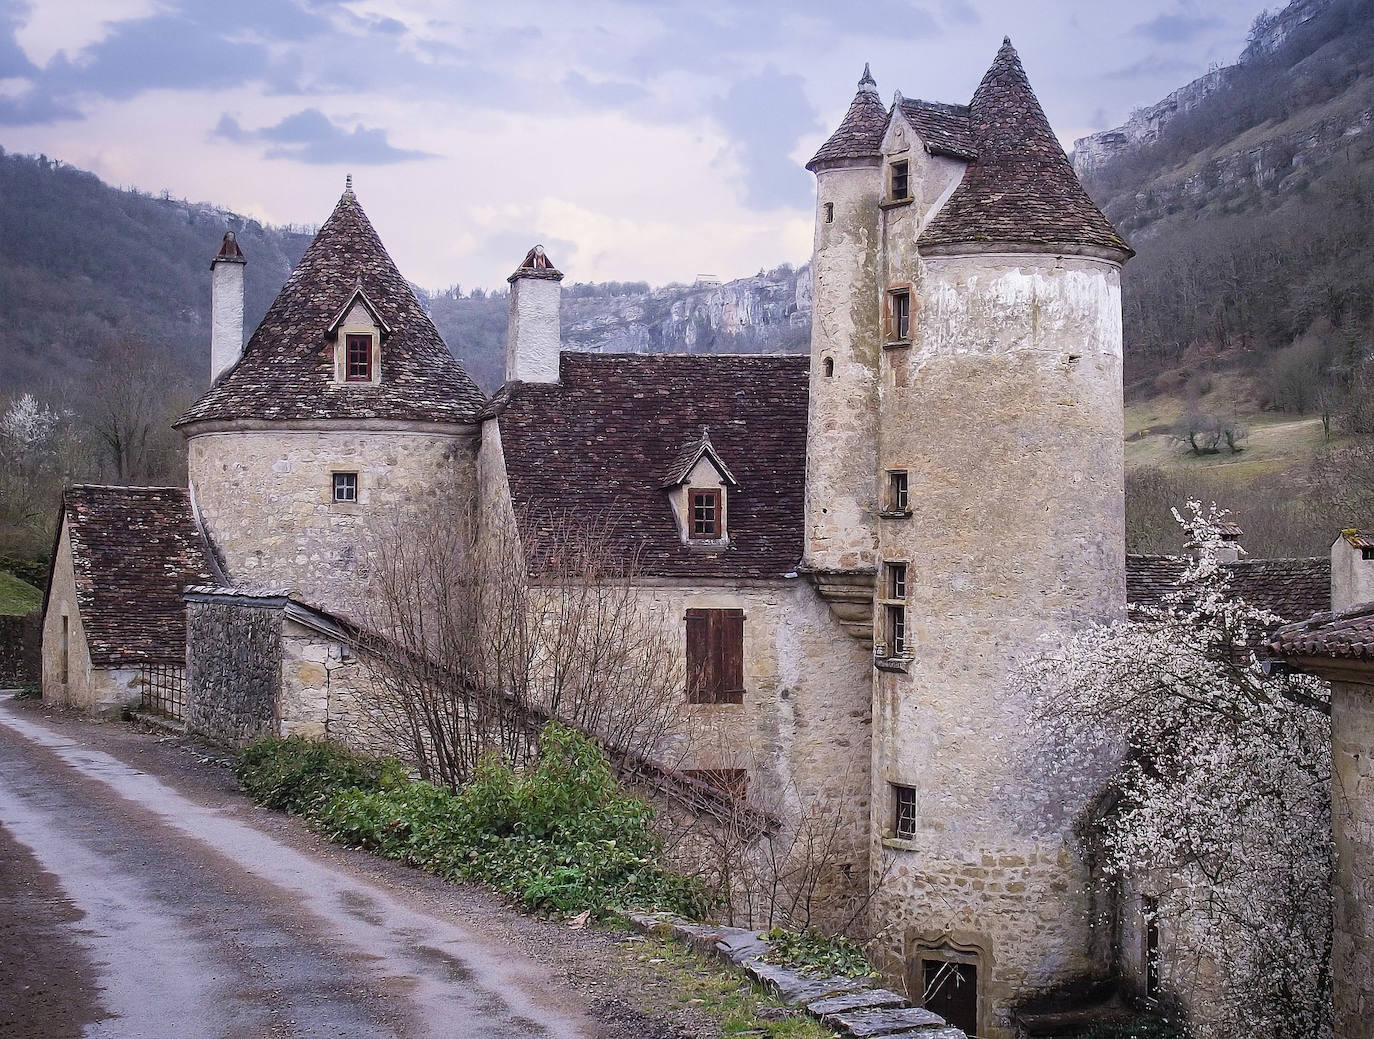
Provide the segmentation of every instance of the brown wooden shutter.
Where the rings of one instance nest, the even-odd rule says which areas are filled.
[[[743,637],[744,614],[742,610],[716,610],[716,641],[718,668],[717,700],[721,702],[742,703],[744,687]]]
[[[713,699],[709,682],[709,672],[713,658],[710,616],[711,611],[688,609],[686,619],[687,663],[687,698],[689,703],[709,702]]]

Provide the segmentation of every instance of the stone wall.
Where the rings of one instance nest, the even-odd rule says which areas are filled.
[[[92,666],[78,602],[70,540],[64,521],[58,542],[44,619],[41,685],[44,700],[55,704],[97,711],[113,711],[121,706],[117,681],[110,682]],[[64,617],[66,622],[64,646]]]
[[[458,500],[472,500],[477,430],[455,427],[453,432],[416,432],[295,430],[211,432],[193,436],[187,448],[190,479],[203,520],[235,586],[260,589],[282,589],[309,604],[346,614],[354,612],[373,537],[386,537],[409,508],[451,494]],[[358,473],[358,502],[333,502],[332,472]]]
[[[186,721],[188,730],[220,743],[239,747],[258,736],[276,732],[277,702],[281,690],[282,616],[280,608],[209,602],[189,602],[187,608],[188,655]]]
[[[1332,681],[1333,789],[1333,830],[1336,852],[1336,880],[1332,958],[1332,973],[1336,1039],[1361,1039],[1369,1034],[1370,1021],[1374,1021],[1374,685]]]
[[[281,690],[278,713],[280,735],[334,740],[364,751],[395,754],[395,747],[387,746],[378,727],[373,674],[366,656],[358,654],[349,644],[332,638],[287,617],[282,628],[281,655]]]
[[[11,688],[30,684],[40,680],[41,662],[34,659],[29,646],[35,624],[42,625],[37,613],[22,616],[0,615],[0,688]]]

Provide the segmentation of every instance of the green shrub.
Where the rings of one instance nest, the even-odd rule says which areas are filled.
[[[775,927],[764,936],[771,948],[764,958],[766,962],[781,964],[808,973],[826,976],[865,977],[874,973],[863,947],[856,942],[842,936],[825,936],[812,932],[801,932]]]
[[[542,732],[538,765],[527,773],[517,773],[492,756],[481,762],[471,782],[457,793],[403,777],[395,763],[362,757],[330,745],[298,740],[260,740],[238,757],[239,782],[262,804],[306,815],[330,838],[453,879],[486,883],[538,912],[561,913],[633,908],[666,910],[698,918],[710,907],[704,886],[695,879],[671,872],[660,865],[661,843],[654,832],[652,807],[622,792],[602,751],[585,736],[551,723]]]
[[[404,772],[395,761],[363,755],[335,744],[296,737],[285,738],[263,737],[251,743],[240,752],[236,762],[236,775],[242,788],[261,805],[295,814],[312,815],[328,796],[341,789],[378,790],[395,784],[404,778]]]

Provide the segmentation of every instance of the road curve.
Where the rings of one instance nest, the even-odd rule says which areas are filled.
[[[591,1039],[598,1033],[579,997],[535,961],[354,872],[292,847],[255,826],[246,804],[211,806],[44,722],[41,715],[0,698],[0,866],[8,881],[0,883],[0,1032],[8,1036],[156,1039],[164,1037],[471,1037]]]

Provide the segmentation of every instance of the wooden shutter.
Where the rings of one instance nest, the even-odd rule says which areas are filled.
[[[710,614],[714,611],[688,609],[686,620],[687,650],[687,698],[689,703],[711,702],[713,686],[710,672],[712,663]]]
[[[688,609],[686,618],[688,703],[709,703],[713,702],[742,703],[744,687],[743,644],[744,611],[736,609]]]
[[[744,689],[743,632],[744,615],[742,610],[717,610],[716,615],[716,645],[719,681],[716,698],[718,702],[742,703]]]

